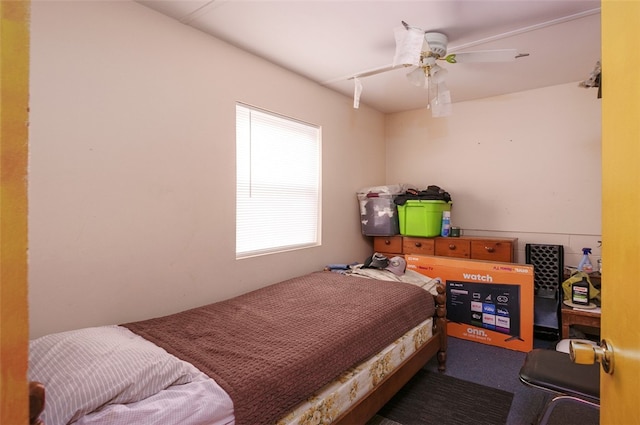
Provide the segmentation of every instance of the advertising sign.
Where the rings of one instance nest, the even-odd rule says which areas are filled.
[[[434,256],[406,255],[407,268],[433,278],[438,278],[446,284],[448,331],[449,335],[460,338],[519,351],[528,352],[533,348],[533,303],[534,285],[533,266],[520,264],[471,260]]]

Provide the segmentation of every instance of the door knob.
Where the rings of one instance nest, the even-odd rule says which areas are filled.
[[[592,364],[596,362],[599,362],[606,373],[612,374],[614,369],[614,356],[613,347],[607,340],[603,339],[599,346],[577,341],[570,341],[570,357],[573,362],[577,364]]]

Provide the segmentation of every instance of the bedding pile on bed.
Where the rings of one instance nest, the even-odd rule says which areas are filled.
[[[105,326],[64,332],[48,335],[29,342],[29,379],[45,383],[46,393],[45,410],[41,419],[48,425],[63,425],[73,422],[92,412],[110,404],[129,404],[145,399],[170,386],[190,383],[195,374],[190,365],[169,354],[164,350],[123,328],[116,326]]]
[[[215,380],[233,399],[236,423],[253,425],[273,423],[294,406],[348,368],[374,354],[434,313],[433,296],[417,286],[402,283],[354,278],[327,272],[319,272],[283,282],[225,301],[164,317],[123,325],[178,357],[192,364]]]

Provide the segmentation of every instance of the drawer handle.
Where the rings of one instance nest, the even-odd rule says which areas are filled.
[[[489,247],[485,246],[486,251],[490,253],[492,253],[496,250],[492,247]]]
[[[450,244],[449,247],[450,250],[454,250],[456,249],[456,245],[454,244]]]
[[[391,241],[387,239],[387,240],[384,241],[385,245],[390,245]]]
[[[423,245],[422,244],[421,242],[415,242],[415,247],[419,248]]]

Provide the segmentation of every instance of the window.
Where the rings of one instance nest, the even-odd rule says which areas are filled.
[[[319,245],[319,238],[320,209],[320,131],[319,127],[243,105],[236,104],[236,164],[237,170],[236,193],[236,258]]]

